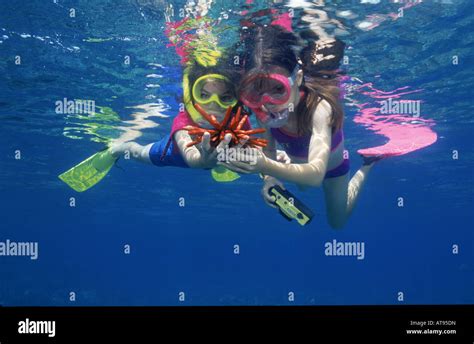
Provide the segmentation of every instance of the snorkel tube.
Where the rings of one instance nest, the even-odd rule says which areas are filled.
[[[196,123],[204,122],[202,120],[203,118],[194,106],[192,99],[191,92],[191,86],[189,80],[189,71],[191,67],[189,66],[184,69],[183,74],[183,99],[185,108],[191,119]]]

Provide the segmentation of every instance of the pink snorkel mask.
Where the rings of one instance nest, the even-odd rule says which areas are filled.
[[[243,103],[251,109],[262,123],[270,127],[281,127],[287,123],[289,115],[289,110],[285,109],[279,112],[272,112],[265,109],[265,105],[270,104],[279,105],[284,104],[290,99],[292,85],[293,87],[299,67],[297,64],[289,78],[281,74],[258,74],[253,76],[246,80],[240,92],[240,97]]]

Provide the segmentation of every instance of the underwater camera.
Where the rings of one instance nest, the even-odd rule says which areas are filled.
[[[275,205],[279,208],[280,214],[290,221],[294,219],[301,225],[303,226],[307,224],[311,221],[314,216],[313,211],[295,197],[293,194],[277,185],[270,188],[269,193],[275,197]]]

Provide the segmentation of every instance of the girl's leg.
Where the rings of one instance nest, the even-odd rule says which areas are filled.
[[[327,212],[328,223],[334,228],[342,228],[347,221],[354,207],[361,192],[370,170],[374,164],[369,165],[363,165],[349,181],[349,173],[343,176],[325,179],[323,183]]]
[[[120,143],[112,145],[110,149],[113,156],[117,157],[128,156],[136,160],[147,163],[153,163],[150,159],[149,153],[150,149],[153,144],[145,145],[147,146],[142,146],[134,142],[123,142],[125,143]]]

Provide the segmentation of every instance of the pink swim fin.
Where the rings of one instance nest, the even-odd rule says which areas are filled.
[[[388,138],[388,142],[383,145],[358,150],[358,153],[364,156],[380,156],[387,157],[403,155],[426,147],[437,141],[437,134],[429,127],[395,124],[389,124],[385,123],[386,126],[381,128],[376,133],[384,136]]]

